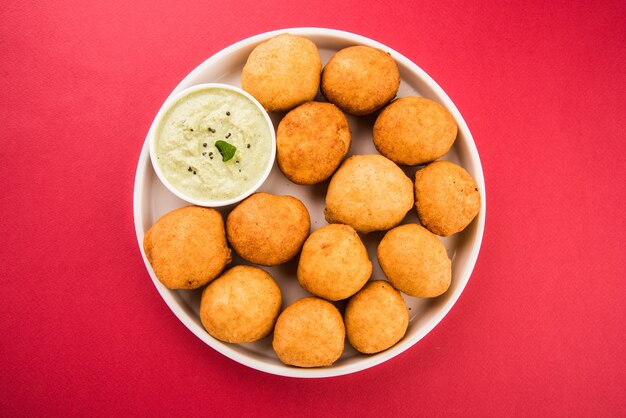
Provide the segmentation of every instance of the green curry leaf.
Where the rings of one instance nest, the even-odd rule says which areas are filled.
[[[225,162],[228,161],[233,158],[237,149],[236,147],[231,144],[227,142],[222,140],[218,140],[214,144],[222,156],[222,160]]]

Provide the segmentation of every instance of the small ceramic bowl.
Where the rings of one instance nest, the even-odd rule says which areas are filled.
[[[150,158],[154,169],[160,181],[165,185],[168,190],[178,197],[192,204],[207,207],[218,207],[227,206],[239,202],[253,193],[264,183],[271,171],[275,160],[276,150],[275,130],[269,115],[255,98],[240,88],[228,84],[212,83],[205,83],[192,86],[173,95],[166,100],[157,114],[148,134],[150,151]],[[255,174],[256,180],[236,194],[227,198],[217,198],[209,196],[202,198],[190,194],[174,184],[168,176],[167,171],[159,163],[157,152],[157,144],[160,139],[159,134],[161,125],[170,111],[188,99],[190,104],[194,94],[214,90],[229,92],[242,97],[249,103],[258,109],[270,134],[269,158],[261,174]],[[218,97],[217,93],[215,98],[217,108],[221,105],[220,100],[227,100]],[[220,155],[216,152],[216,162],[220,159]],[[188,172],[192,172],[191,166]]]

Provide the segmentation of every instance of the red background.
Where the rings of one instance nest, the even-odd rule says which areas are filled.
[[[623,1],[573,2],[384,2],[345,0],[341,3],[254,1],[223,2],[207,1],[57,1],[40,4],[5,0],[0,11],[0,98],[2,130],[0,253],[0,416],[147,415],[372,415],[591,416],[626,416],[625,314],[626,186],[626,6]],[[416,346],[385,364],[350,376],[317,380],[281,378],[249,369],[218,354],[189,332],[167,308],[148,277],[136,242],[132,213],[132,194],[136,164],[148,127],[165,97],[189,71],[215,52],[255,33],[297,26],[320,26],[352,31],[385,43],[415,61],[444,88],[461,111],[473,134],[482,159],[487,189],[487,225],[481,253],[467,288],[448,316]]]

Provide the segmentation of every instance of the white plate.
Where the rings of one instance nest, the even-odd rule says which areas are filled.
[[[237,362],[262,371],[278,375],[298,377],[327,377],[353,373],[379,364],[407,350],[435,327],[454,305],[468,281],[478,256],[484,228],[486,199],[483,174],[478,152],[469,130],[458,110],[442,89],[421,69],[405,57],[388,47],[365,37],[341,31],[316,28],[292,28],[265,33],[246,39],[226,48],[209,58],[183,79],[170,95],[195,84],[217,82],[240,86],[241,70],[249,54],[256,45],[278,34],[287,32],[309,38],[318,45],[323,65],[339,49],[356,44],[367,45],[390,52],[398,65],[402,80],[397,97],[417,95],[434,100],[446,107],[456,119],[459,127],[458,137],[452,149],[443,159],[462,165],[476,180],[481,190],[482,207],[477,217],[463,232],[442,240],[452,260],[452,284],[444,295],[434,299],[404,298],[410,310],[410,322],[406,336],[397,344],[388,350],[374,355],[359,354],[346,343],[346,349],[341,358],[331,367],[308,369],[285,366],[278,359],[271,348],[271,336],[255,343],[239,344],[227,344],[214,339],[204,330],[198,315],[201,290],[189,291],[173,291],[166,288],[158,281],[143,252],[142,244],[145,233],[158,218],[171,210],[187,204],[167,190],[158,180],[150,162],[147,138],[139,159],[134,188],[134,218],[138,242],[147,268],[154,284],[165,301],[177,317],[199,338],[214,349]],[[313,186],[299,186],[286,179],[275,164],[269,178],[259,190],[282,195],[292,195],[302,200],[309,210],[313,230],[327,224],[323,217],[324,199],[328,182]],[[267,269],[283,290],[283,307],[308,294],[298,284],[296,277],[297,259],[283,265]],[[372,154],[376,152],[370,135],[375,117],[357,117],[347,116],[353,136],[350,154]],[[376,247],[384,233],[380,232],[362,236],[374,266],[372,279],[385,279],[377,262]],[[403,223],[419,223],[415,210],[411,210]],[[233,264],[248,264],[233,253]],[[409,168],[404,170],[412,179],[417,168]],[[276,114],[271,116],[276,127],[281,115]],[[225,216],[233,206],[220,209]]]

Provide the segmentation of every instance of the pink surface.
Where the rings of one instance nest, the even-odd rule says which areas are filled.
[[[59,1],[40,6],[6,1],[0,15],[0,114],[2,125],[0,256],[0,416],[155,415],[362,415],[599,416],[626,416],[625,309],[626,197],[626,6],[618,1],[566,4],[474,2],[392,3],[347,1],[329,6],[317,1],[286,5],[278,2],[128,2],[116,0],[97,3]],[[468,122],[482,158],[488,197],[486,233],[477,266],[463,295],[447,317],[415,347],[383,365],[349,376],[320,380],[301,380],[277,377],[246,368],[218,354],[189,332],[168,309],[149,279],[136,242],[132,214],[132,192],[136,164],[148,127],[165,97],[188,72],[213,53],[234,42],[259,32],[295,26],[329,27],[355,32],[385,43],[416,62],[446,90]]]

